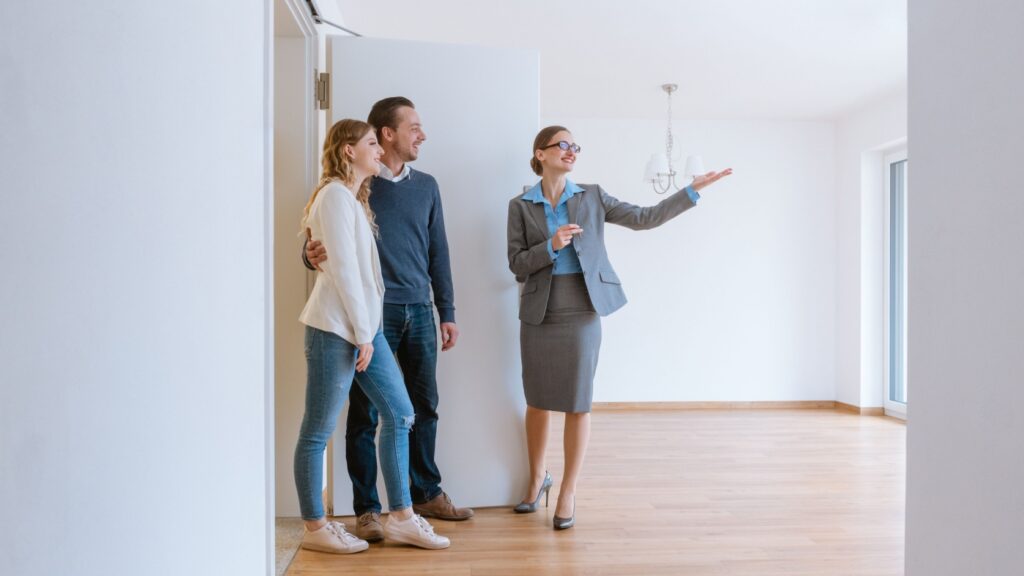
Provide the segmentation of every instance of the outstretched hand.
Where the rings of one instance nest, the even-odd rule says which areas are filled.
[[[695,177],[691,185],[694,190],[698,191],[723,178],[732,174],[732,168],[728,168],[717,172],[714,171],[701,175]]]

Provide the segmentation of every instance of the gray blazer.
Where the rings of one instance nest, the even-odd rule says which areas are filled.
[[[591,301],[597,313],[604,317],[622,307],[627,301],[619,279],[608,258],[604,242],[604,222],[621,225],[634,230],[650,229],[661,225],[695,205],[685,190],[672,194],[654,206],[642,207],[620,201],[609,195],[598,185],[580,184],[583,191],[576,194],[567,201],[569,222],[577,224],[583,229],[583,233],[575,237],[570,245],[578,255]],[[550,237],[543,205],[522,198],[530,187],[526,187],[523,193],[512,199],[509,204],[507,232],[509,267],[519,282],[524,284],[521,289],[519,319],[527,324],[540,325],[544,319],[550,290],[553,264],[546,245]]]

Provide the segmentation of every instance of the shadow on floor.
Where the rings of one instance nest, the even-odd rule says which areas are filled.
[[[297,551],[301,542],[304,531],[302,518],[292,518],[278,517],[275,521],[276,532],[275,537],[276,542],[275,551],[276,575],[281,576],[285,574]]]

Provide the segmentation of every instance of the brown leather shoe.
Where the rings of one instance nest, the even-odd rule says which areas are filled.
[[[368,542],[380,542],[384,537],[383,527],[380,521],[380,514],[376,512],[366,512],[358,517],[357,524],[355,532],[358,537]]]
[[[433,518],[452,521],[459,521],[471,518],[474,514],[473,510],[469,508],[457,508],[446,493],[442,492],[441,494],[429,501],[422,504],[414,504],[413,509],[414,513],[427,518]]]

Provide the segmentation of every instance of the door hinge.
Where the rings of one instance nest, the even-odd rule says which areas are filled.
[[[318,106],[318,109],[323,110],[329,109],[330,105],[330,73],[320,73],[315,75],[316,98]]]

